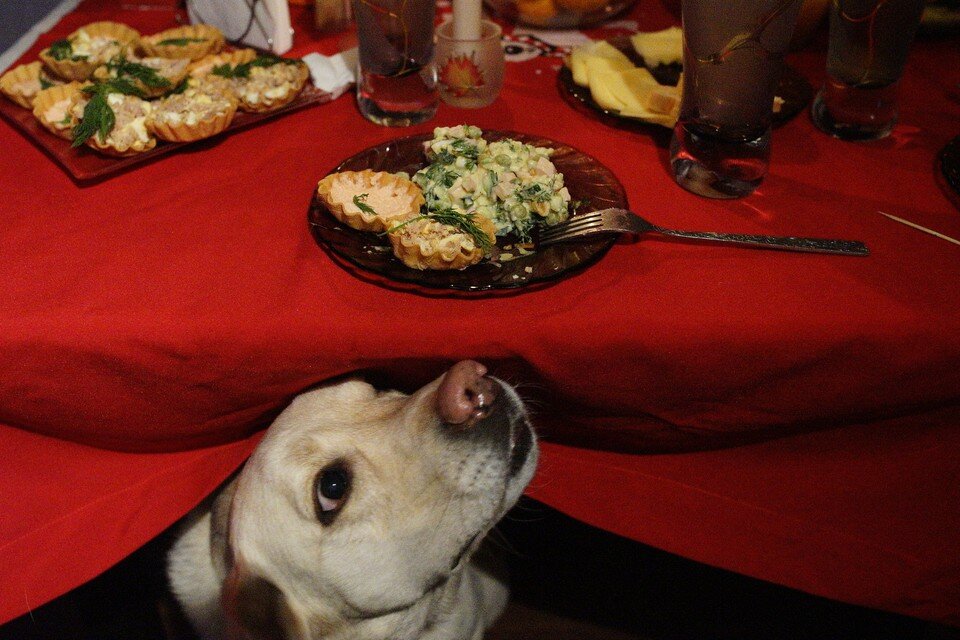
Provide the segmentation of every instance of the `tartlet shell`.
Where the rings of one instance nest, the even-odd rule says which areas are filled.
[[[382,232],[387,230],[387,223],[394,224],[418,214],[425,201],[421,188],[411,181],[393,174],[366,169],[358,172],[348,171],[330,174],[318,182],[317,197],[337,220],[355,229],[363,231]],[[352,195],[348,201],[352,205],[352,197],[364,193],[370,193],[378,189],[395,188],[399,197],[405,197],[408,201],[403,205],[404,211],[396,215],[385,218],[379,215],[360,211],[352,211],[345,208],[347,203],[336,199],[333,193],[336,183],[344,180],[349,181],[357,186],[349,190]]]
[[[206,56],[219,53],[224,46],[225,42],[222,32],[214,26],[205,24],[196,24],[169,29],[140,39],[140,47],[143,52],[150,56],[181,59],[198,60]],[[180,38],[202,38],[204,42],[190,42],[182,46],[169,44],[165,45],[158,44],[162,41]]]
[[[50,55],[48,47],[40,52],[39,56],[45,66],[53,73],[59,77],[68,80],[85,80],[90,78],[94,71],[104,62],[81,60],[57,60]],[[69,35],[67,39],[74,38],[82,30],[92,37],[104,36],[118,41],[129,49],[135,48],[140,36],[139,32],[124,24],[110,21],[101,21],[88,24],[78,29]]]
[[[79,121],[76,117],[71,118],[73,124],[64,128],[59,128],[53,123],[46,119],[45,112],[56,103],[66,99],[71,99],[71,106],[73,100],[79,97],[81,88],[87,85],[83,83],[74,81],[67,84],[51,87],[40,91],[35,98],[33,104],[33,113],[42,126],[55,135],[69,140],[72,139],[72,131]]]
[[[177,124],[156,121],[152,116],[148,121],[148,129],[159,139],[170,142],[189,142],[214,136],[225,130],[231,123],[237,110],[237,101],[231,100],[229,109],[213,118],[200,121],[192,125],[181,122]]]
[[[101,143],[97,135],[92,135],[86,142],[87,146],[92,148],[103,154],[118,157],[126,157],[136,155],[152,149],[156,146],[157,142],[156,138],[152,137],[145,143],[138,141],[128,147],[122,148],[109,143]]]
[[[68,35],[67,39],[75,38],[82,30],[92,37],[99,37],[97,36],[109,37],[123,44],[130,46],[135,47],[141,36],[139,32],[130,26],[123,23],[112,21],[98,21],[83,26]]]
[[[97,134],[93,134],[86,142],[86,145],[103,154],[118,157],[126,157],[136,155],[152,149],[157,145],[157,138],[151,137],[145,142],[137,140],[133,144],[126,147],[122,147],[110,142],[101,142]]]
[[[486,254],[480,246],[465,252],[461,249],[452,255],[445,254],[440,251],[424,252],[418,242],[413,241],[409,242],[404,241],[412,235],[408,228],[388,234],[393,250],[394,255],[407,267],[419,270],[462,270],[479,262]],[[495,225],[484,216],[478,215],[474,218],[476,223],[487,235],[491,242],[495,243]]]
[[[20,106],[28,109],[32,109],[34,97],[28,97],[14,90],[13,86],[21,82],[33,80],[40,78],[43,66],[41,62],[35,61],[30,63],[17,66],[0,76],[0,91],[11,100]]]
[[[298,61],[297,66],[298,72],[293,84],[293,89],[286,95],[275,99],[263,100],[254,103],[245,99],[242,91],[237,91],[241,111],[255,113],[260,113],[272,111],[281,108],[294,100],[300,93],[303,89],[309,76],[309,70],[305,63]]]
[[[49,54],[49,48],[39,52],[39,57],[48,70],[55,75],[65,80],[72,81],[83,81],[89,79],[97,68],[104,63],[84,60],[57,60]]]

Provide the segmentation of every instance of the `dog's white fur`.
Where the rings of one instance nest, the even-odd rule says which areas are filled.
[[[202,638],[286,638],[300,640],[468,640],[480,638],[506,605],[507,588],[495,571],[484,568],[473,554],[488,531],[518,499],[534,472],[538,453],[535,444],[511,465],[511,457],[518,433],[530,429],[520,400],[509,386],[501,383],[498,436],[483,433],[485,420],[463,433],[442,421],[437,410],[437,391],[442,377],[412,395],[377,391],[360,380],[349,380],[300,395],[275,421],[241,472],[218,494],[192,513],[169,556],[168,571],[172,591]],[[317,473],[333,464],[346,464],[352,472],[351,491],[332,523],[320,523],[314,502]]]

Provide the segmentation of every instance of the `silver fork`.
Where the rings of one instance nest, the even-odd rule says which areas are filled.
[[[565,222],[541,230],[538,244],[540,248],[557,243],[579,240],[603,234],[631,233],[640,234],[651,232],[669,236],[694,240],[729,243],[747,247],[858,256],[868,256],[869,251],[866,245],[858,241],[796,237],[782,237],[725,233],[674,230],[656,226],[627,209],[609,208],[573,217]]]

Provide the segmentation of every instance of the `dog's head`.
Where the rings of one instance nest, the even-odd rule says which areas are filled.
[[[275,421],[237,480],[229,503],[227,543],[223,545],[225,573],[224,604],[232,635],[251,638],[318,638],[327,636],[388,637],[416,636],[460,573],[460,569],[482,538],[519,497],[534,473],[537,455],[535,440],[520,400],[511,387],[487,375],[484,366],[467,360],[452,367],[445,375],[411,395],[379,391],[355,379],[300,395]]]

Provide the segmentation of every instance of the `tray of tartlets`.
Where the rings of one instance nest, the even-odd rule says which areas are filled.
[[[202,24],[183,26],[144,36],[123,23],[103,21],[85,25],[39,52],[38,60],[13,67],[0,77],[0,114],[42,149],[78,181],[103,178],[195,142],[245,128],[298,109],[329,101],[331,96],[311,85],[307,65],[297,59],[279,57],[247,48],[230,48],[217,28]]]
[[[484,131],[469,125],[436,128],[434,132],[397,139],[364,150],[347,159],[319,181],[309,211],[309,225],[316,241],[344,266],[357,268],[393,281],[429,288],[474,292],[525,287],[564,278],[596,262],[609,248],[616,238],[596,238],[577,243],[537,247],[536,240],[540,230],[596,208],[627,207],[624,189],[612,172],[594,158],[562,142],[516,132]]]

